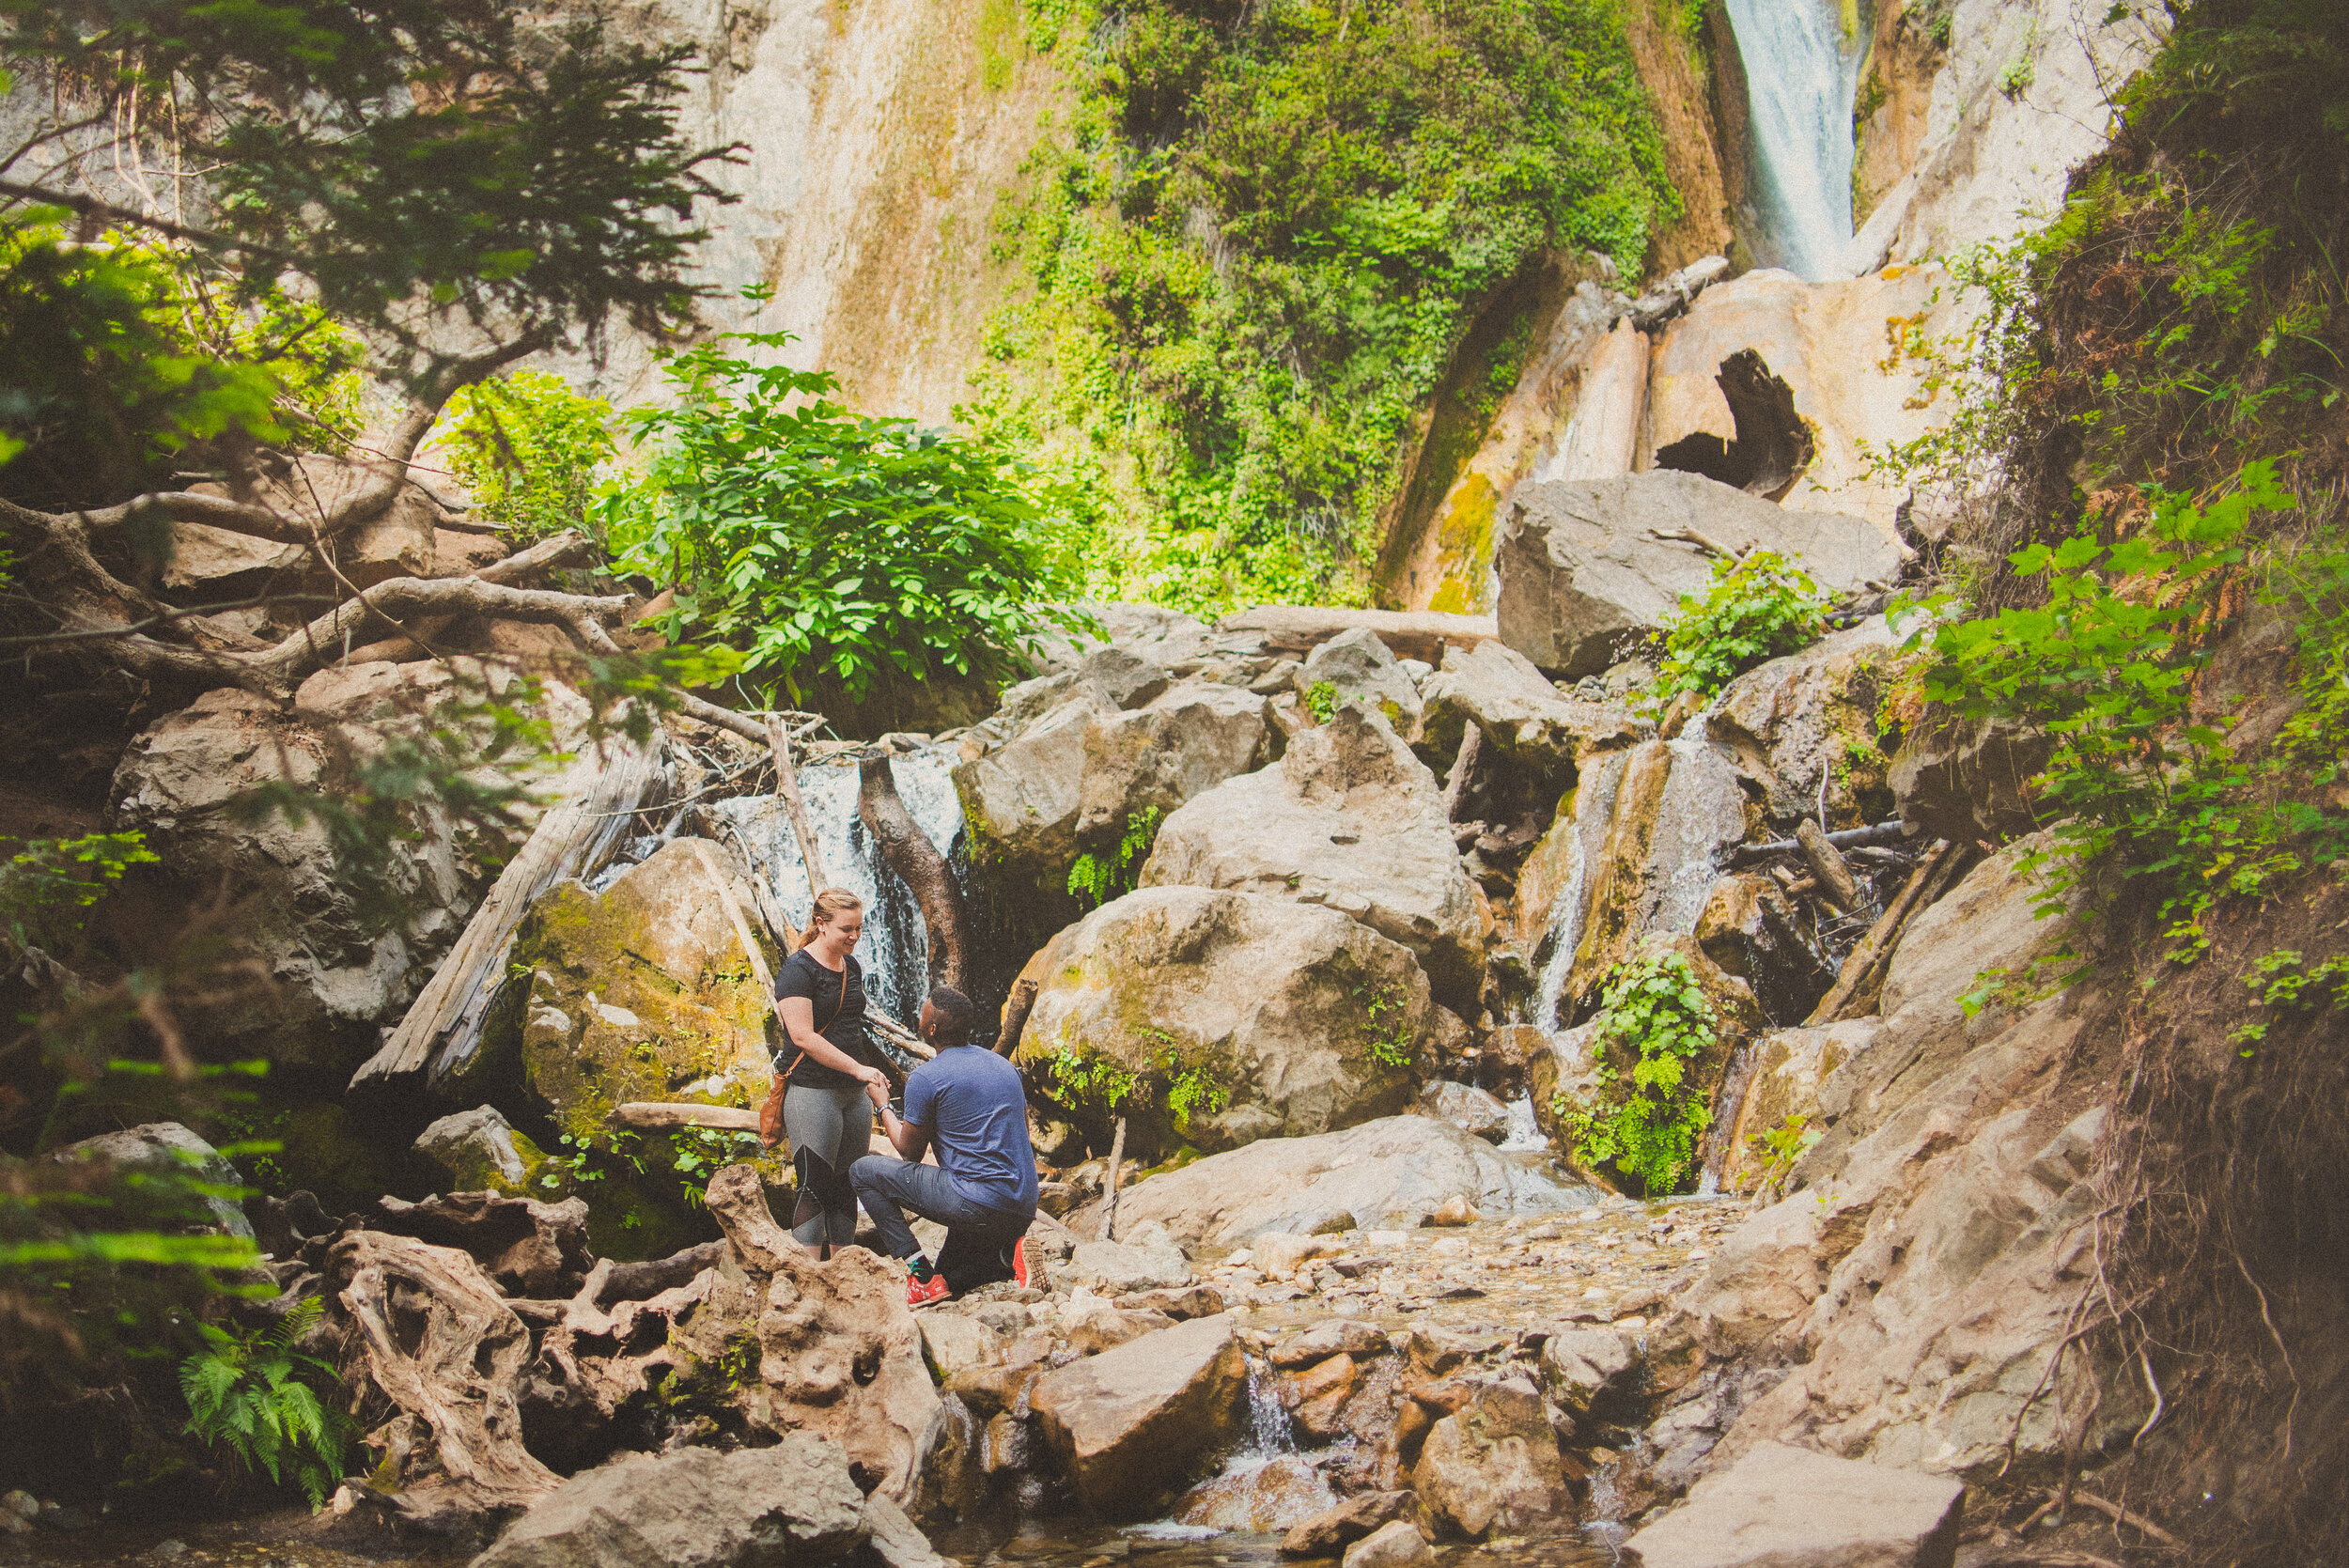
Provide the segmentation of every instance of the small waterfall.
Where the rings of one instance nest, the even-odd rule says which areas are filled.
[[[1752,183],[1763,228],[1759,247],[1766,261],[1786,267],[1810,282],[1846,276],[1845,255],[1853,236],[1852,179],[1855,152],[1852,124],[1862,53],[1856,0],[1725,0],[1748,85]]]
[[[1548,1151],[1549,1141],[1540,1131],[1531,1093],[1527,1091],[1507,1104],[1508,1123],[1507,1135],[1499,1147],[1502,1153]]]
[[[918,908],[908,886],[880,864],[856,808],[860,775],[855,761],[845,758],[805,765],[798,773],[801,789],[830,878],[866,901],[865,933],[857,952],[872,1003],[910,1028],[927,989],[926,933]],[[787,812],[778,797],[757,796],[724,800],[715,808],[765,860],[776,901],[793,923],[804,922],[812,910],[812,893]],[[933,746],[893,758],[894,784],[909,812],[941,851],[959,865],[963,847],[963,818],[950,773],[957,753]]]
[[[1252,1356],[1248,1362],[1247,1402],[1251,1441],[1248,1447],[1228,1460],[1221,1472],[1186,1495],[1158,1531],[1240,1531],[1259,1533],[1283,1530],[1335,1505],[1337,1499],[1326,1478],[1298,1450],[1293,1425],[1266,1366]]]
[[[1552,902],[1548,929],[1542,941],[1548,950],[1537,984],[1535,1009],[1531,1022],[1551,1033],[1564,1026],[1562,1010],[1569,1000],[1564,993],[1581,938],[1592,864],[1602,846],[1627,763],[1627,752],[1598,758],[1578,786],[1574,800],[1573,859],[1566,881]]]
[[[1289,1415],[1281,1403],[1276,1390],[1263,1365],[1252,1358],[1248,1363],[1247,1395],[1252,1452],[1268,1458],[1298,1451]]]

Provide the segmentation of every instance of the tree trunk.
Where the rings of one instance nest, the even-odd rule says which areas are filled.
[[[859,815],[878,846],[882,862],[912,890],[924,919],[927,941],[927,968],[930,986],[963,989],[966,971],[965,919],[962,897],[945,858],[915,822],[897,793],[888,753],[866,758],[860,767]]]

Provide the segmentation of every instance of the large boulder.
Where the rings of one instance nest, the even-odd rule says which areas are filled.
[[[1426,1116],[1395,1116],[1322,1136],[1268,1140],[1147,1178],[1120,1195],[1120,1225],[1158,1219],[1184,1245],[1234,1246],[1268,1232],[1306,1234],[1328,1229],[1418,1226],[1448,1203],[1461,1201],[1486,1218],[1546,1213],[1588,1206],[1600,1197],[1591,1188],[1561,1186],[1532,1162],[1511,1157],[1457,1127]]]
[[[1871,1017],[1814,1026],[1778,1030],[1765,1035],[1753,1048],[1745,1089],[1726,1133],[1719,1179],[1722,1190],[1751,1191],[1765,1179],[1769,1155],[1761,1144],[1762,1135],[1775,1130],[1822,1136],[1845,1108],[1840,1098],[1824,1094],[1826,1083],[1844,1065],[1871,1047],[1882,1030],[1882,1019]]]
[[[657,1562],[679,1568],[769,1568],[839,1560],[865,1543],[871,1532],[864,1518],[866,1504],[845,1451],[825,1436],[787,1432],[776,1445],[722,1453],[701,1447],[656,1456],[632,1455],[575,1476],[514,1521],[472,1568],[636,1568]]]
[[[1150,1115],[1172,1095],[1168,1126],[1149,1127],[1150,1136],[1220,1148],[1268,1137],[1320,1133],[1399,1110],[1410,1095],[1408,1064],[1430,1024],[1427,983],[1408,950],[1338,912],[1261,893],[1154,886],[1112,902],[1055,937],[1023,972],[1039,985],[1018,1056],[1072,1112],[1106,1119],[1114,1099],[1118,1114]],[[1137,1100],[1130,1089],[1147,1080],[1159,1092]]]
[[[436,1119],[417,1137],[412,1147],[440,1172],[445,1191],[491,1191],[513,1196],[543,1196],[546,1156],[529,1137],[516,1130],[495,1108],[486,1105]]]
[[[1683,595],[1702,598],[1711,579],[1711,558],[1697,545],[1659,535],[1695,533],[1741,553],[1768,549],[1800,567],[1830,593],[1851,592],[1873,581],[1890,584],[1900,569],[1899,547],[1890,535],[1858,518],[1790,510],[1698,474],[1658,470],[1602,479],[1528,483],[1514,491],[1496,546],[1500,639],[1546,671],[1569,679],[1601,673],[1618,659],[1618,643],[1657,630]]]
[[[2054,737],[1989,717],[1968,722],[1942,716],[1906,734],[1888,770],[1887,783],[1902,819],[1921,833],[1960,842],[2004,839],[2032,831],[2047,813],[2028,787],[2053,756]]]
[[[1113,848],[1134,820],[1148,811],[1170,813],[1225,780],[1260,766],[1270,744],[1264,697],[1237,687],[1203,681],[1182,682],[1130,709],[1119,706],[1112,692],[1080,671],[1040,679],[1009,694],[1007,711],[1017,715],[1044,701],[1052,703],[1003,746],[957,765],[953,774],[976,858],[1014,883],[1059,891],[1079,853]]]
[[[530,977],[520,1031],[520,1068],[526,1088],[564,1131],[577,1138],[602,1137],[611,1110],[629,1101],[687,1101],[740,1106],[756,1104],[772,1076],[767,1035],[770,1006],[700,843],[678,839],[627,871],[599,894],[574,881],[559,884],[539,898],[518,928],[509,967]],[[477,1072],[495,1070],[486,1059]]]
[[[1641,1530],[1626,1544],[1644,1568],[1951,1568],[1956,1558],[1964,1486],[1952,1479],[1887,1468],[1779,1444],[1766,1444],[1695,1485],[1686,1503]]]
[[[239,1173],[213,1146],[179,1123],[146,1124],[80,1141],[51,1151],[49,1157],[59,1164],[101,1164],[113,1173],[118,1192],[111,1203],[125,1219],[136,1213],[145,1228],[216,1232],[245,1241],[256,1240],[255,1229],[232,1195],[242,1185]]]
[[[912,1498],[947,1422],[946,1410],[926,1367],[920,1330],[905,1300],[902,1269],[861,1247],[841,1250],[827,1264],[815,1263],[793,1246],[783,1251],[769,1281],[756,1326],[765,1422],[774,1429],[819,1433],[841,1444],[863,1485],[901,1503]]]
[[[1175,1324],[1045,1374],[1034,1383],[1028,1400],[1047,1439],[1088,1507],[1118,1517],[1138,1514],[1189,1478],[1195,1467],[1237,1436],[1247,1379],[1246,1361],[1232,1317],[1220,1315]]]
[[[1295,678],[1299,691],[1309,693],[1317,686],[1327,685],[1340,702],[1357,702],[1368,710],[1378,712],[1406,741],[1418,739],[1424,705],[1421,692],[1383,641],[1368,628],[1354,628],[1313,647]]]
[[[1782,826],[1818,814],[1823,792],[1830,827],[1844,828],[1882,821],[1894,805],[1887,779],[1890,760],[1879,741],[1878,708],[1895,675],[1900,640],[1879,614],[1827,638],[1808,649],[1766,662],[1736,678],[1706,711],[1703,733],[1735,752],[1741,769],[1760,786],[1770,817]]]
[[[1505,1378],[1480,1386],[1457,1410],[1437,1421],[1424,1439],[1412,1472],[1412,1486],[1430,1515],[1447,1531],[1476,1540],[1495,1531],[1516,1536],[1571,1523],[1573,1504],[1557,1440],[1539,1392],[1522,1378]]]
[[[1524,656],[1497,639],[1446,652],[1442,668],[1421,683],[1427,704],[1421,752],[1446,764],[1456,752],[1467,724],[1475,723],[1484,740],[1533,771],[1536,777],[1568,785],[1588,755],[1654,737],[1654,724],[1621,708],[1564,694]]]
[[[337,852],[327,824],[246,809],[255,791],[284,786],[330,793],[395,737],[418,731],[458,696],[456,676],[438,664],[374,662],[318,672],[301,686],[291,712],[254,693],[225,688],[155,722],[125,749],[111,784],[111,826],[141,832],[161,862],[150,875],[191,901],[226,891],[241,899],[238,932],[274,983],[264,996],[193,1013],[188,1020],[208,1037],[287,1064],[347,1070],[379,1045],[378,1030],[397,1021],[503,862],[519,847],[535,813],[525,810],[508,829],[459,828],[435,805],[406,812],[411,836],[380,870],[379,896],[370,896]],[[547,712],[568,737],[585,706],[552,686]],[[512,780],[485,776],[481,783],[503,787]]]
[[[1419,955],[1435,998],[1458,1011],[1473,1012],[1483,981],[1483,939],[1488,919],[1476,886],[1461,865],[1436,780],[1384,721],[1349,703],[1324,724],[1297,736],[1277,766],[1225,782],[1167,818],[1141,878],[1143,888],[1180,886],[1228,889],[1337,909]]]

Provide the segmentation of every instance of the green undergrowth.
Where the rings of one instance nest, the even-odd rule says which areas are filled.
[[[1825,600],[1816,583],[1799,567],[1768,551],[1755,551],[1738,562],[1716,561],[1704,598],[1683,595],[1667,620],[1659,675],[1645,696],[1659,710],[1686,691],[1708,698],[1742,674],[1768,660],[1799,650],[1825,634]]]
[[[1676,1190],[1693,1173],[1702,1136],[1712,1120],[1707,1096],[1687,1081],[1688,1067],[1716,1044],[1715,1014],[1687,960],[1674,953],[1644,955],[1617,966],[1607,980],[1590,1047],[1597,1093],[1592,1104],[1581,1104],[1563,1091],[1553,1097],[1552,1109],[1572,1141],[1576,1159],[1586,1166],[1611,1165],[1651,1195]],[[1628,1058],[1628,1068],[1617,1064],[1617,1058]]]
[[[1163,814],[1154,805],[1129,815],[1115,848],[1081,852],[1071,865],[1066,890],[1089,910],[1135,890],[1142,868],[1152,848]]]
[[[1146,0],[1118,8],[1080,0],[1032,12],[1030,46],[1049,52],[1078,83],[1075,105],[1051,124],[994,217],[994,255],[1016,265],[1022,287],[989,321],[966,419],[1083,485],[1090,501],[1087,591],[1208,612],[1262,601],[1363,602],[1381,510],[1396,491],[1401,454],[1471,325],[1548,248],[1598,250],[1638,276],[1653,235],[1681,210],[1615,8],[1636,0],[1296,0],[1242,9],[1202,0]],[[1522,323],[1494,334],[1523,353]]]

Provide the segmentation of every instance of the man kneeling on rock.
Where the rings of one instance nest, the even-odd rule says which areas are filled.
[[[920,1033],[938,1052],[907,1079],[903,1120],[892,1110],[884,1084],[868,1087],[892,1145],[903,1158],[868,1154],[850,1167],[851,1188],[879,1231],[879,1245],[909,1266],[908,1302],[917,1307],[983,1284],[1010,1279],[1026,1287],[1030,1262],[1024,1237],[1037,1207],[1037,1173],[1028,1131],[1026,1101],[1019,1073],[1005,1058],[969,1043],[977,1018],[975,1006],[957,989],[935,987],[921,1010]],[[924,1254],[905,1215],[907,1211],[947,1226],[948,1234],[935,1264]],[[919,1163],[934,1143],[938,1165]]]

